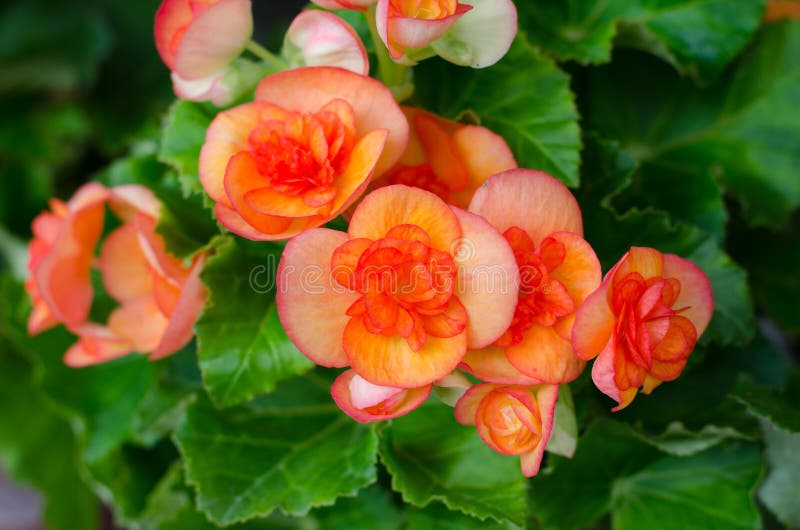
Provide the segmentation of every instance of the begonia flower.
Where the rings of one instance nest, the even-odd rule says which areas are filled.
[[[517,167],[513,154],[503,138],[482,126],[466,125],[444,119],[420,109],[402,107],[410,126],[410,134],[408,147],[395,168],[373,184],[374,187],[391,184],[402,184],[418,187],[434,193],[448,203],[463,208],[467,208],[475,192],[490,176]]]
[[[415,409],[425,401],[430,394],[432,385],[428,385],[418,388],[398,388],[375,385],[362,378],[353,370],[346,370],[334,382],[331,389],[331,393],[337,405],[347,414],[354,419],[363,423],[381,421],[398,417],[408,413]]]
[[[374,174],[380,175],[395,164],[405,149],[408,139],[408,123],[388,89],[377,81],[339,68],[325,67],[304,67],[267,76],[258,86],[254,101],[220,112],[209,126],[199,160],[199,178],[206,192],[216,202],[214,210],[219,221],[232,232],[254,240],[282,240],[321,225],[335,217],[361,196]]]
[[[665,381],[672,381],[680,375],[699,337],[707,327],[713,313],[714,303],[711,285],[705,273],[692,262],[673,254],[663,254],[652,248],[633,247],[606,275],[600,288],[588,297],[578,310],[572,332],[572,339],[576,352],[581,359],[588,360],[596,357],[591,376],[599,389],[618,403],[613,411],[621,410],[630,404],[641,386],[646,394]]]
[[[494,384],[485,383],[471,387],[457,403],[455,407],[455,418],[460,424],[476,426],[479,436],[491,448],[499,453],[509,455],[519,455],[523,474],[528,477],[534,476],[538,473],[543,455],[552,431],[558,392],[558,385],[542,385],[534,387]]]
[[[492,343],[507,329],[514,312],[517,295],[517,272],[512,251],[499,233],[478,216],[447,205],[437,196],[421,189],[394,184],[369,193],[355,209],[347,233],[321,228],[307,231],[287,242],[278,270],[279,289],[277,295],[278,314],[289,337],[303,354],[319,365],[330,367],[352,367],[356,374],[373,385],[405,389],[420,388],[437,381],[454,370],[469,347],[478,348]],[[471,252],[461,252],[468,245]]]
[[[102,362],[136,351],[149,354],[153,360],[167,356],[184,346],[193,336],[192,327],[204,304],[205,292],[199,278],[204,256],[198,255],[187,266],[167,253],[162,238],[154,232],[160,204],[149,189],[136,185],[126,185],[108,189],[95,182],[82,187],[67,204],[52,201],[52,211],[43,213],[34,220],[35,240],[31,243],[30,278],[27,285],[35,306],[29,320],[29,333],[35,334],[60,322],[79,337],[77,342],[67,350],[64,359],[66,364],[76,367]],[[104,289],[119,305],[111,312],[105,325],[87,321],[94,294],[90,278],[93,263],[99,269]],[[99,257],[95,260],[95,248],[102,234],[106,203],[123,223],[109,233],[102,243]]]
[[[156,47],[163,61],[181,81],[199,80],[217,75],[243,51],[252,37],[253,24],[250,0],[164,0],[156,13],[154,28]]]
[[[464,358],[462,367],[482,380],[495,383],[529,385],[544,383],[558,384],[574,380],[582,371],[585,363],[575,355],[571,341],[572,326],[577,308],[601,283],[601,266],[593,250],[583,238],[582,216],[577,201],[567,188],[556,179],[542,172],[524,169],[515,169],[493,176],[475,194],[468,210],[483,217],[503,234],[513,249],[520,272],[519,298],[513,320],[505,333],[488,348],[472,349]]]
[[[330,13],[317,10],[309,10],[303,12],[296,17],[287,31],[282,53],[289,59],[291,67],[306,66],[323,66],[340,67],[361,75],[369,75],[369,60],[361,39],[352,27],[344,20]]]

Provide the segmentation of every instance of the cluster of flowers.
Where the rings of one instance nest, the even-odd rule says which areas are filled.
[[[524,475],[535,475],[551,433],[559,385],[573,381],[593,357],[592,378],[599,389],[625,408],[637,395],[678,377],[713,312],[713,296],[707,276],[689,260],[647,248],[632,248],[604,277],[592,247],[584,239],[581,211],[571,192],[555,178],[539,171],[519,168],[506,141],[484,127],[451,122],[418,108],[400,107],[387,86],[368,76],[365,48],[351,27],[331,13],[313,10],[299,15],[286,36],[303,65],[263,77],[252,100],[220,112],[209,127],[199,160],[199,178],[220,223],[233,233],[255,241],[288,240],[278,270],[277,312],[289,337],[305,356],[324,367],[347,368],[333,383],[332,396],[343,411],[360,422],[387,420],[410,412],[426,400],[434,386],[456,388],[455,418],[464,425],[475,425],[481,438],[497,452],[520,455]],[[34,334],[60,320],[81,337],[65,360],[75,366],[109,359],[132,351],[151,352],[154,359],[168,354],[187,342],[204,299],[198,276],[204,256],[185,264],[168,255],[153,228],[158,206],[149,191],[128,185],[110,190],[89,183],[67,205],[57,202],[35,221],[28,288],[36,306],[29,325]],[[401,0],[316,0],[322,7],[365,9],[392,58],[411,62],[435,53],[455,62],[484,66],[502,57],[516,32],[516,13],[511,1]],[[230,68],[249,41],[252,28],[249,0],[165,0],[156,17],[156,41],[180,94],[190,83],[204,99],[230,100]],[[105,239],[97,265],[108,293],[120,303],[105,327],[87,322],[92,296],[90,272],[107,202],[123,223]],[[339,215],[350,219],[347,233],[319,227]],[[453,46],[478,61],[463,61],[452,53]]]

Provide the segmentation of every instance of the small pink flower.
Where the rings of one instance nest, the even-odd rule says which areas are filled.
[[[154,30],[157,49],[165,64],[183,80],[188,81],[201,79],[218,74],[241,53],[252,37],[253,25],[250,0],[164,0],[156,13]]]
[[[331,391],[333,397],[338,406],[349,416],[362,423],[386,420],[398,417],[408,413],[415,409],[425,401],[430,394],[432,386],[429,384],[419,388],[399,388],[375,385],[358,375],[354,370],[350,369],[341,374],[333,383]]]
[[[317,10],[308,10],[295,17],[287,32],[284,47],[284,54],[288,56],[293,66],[325,66],[340,67],[361,75],[369,75],[369,60],[362,42],[355,30],[345,21],[333,14]]]

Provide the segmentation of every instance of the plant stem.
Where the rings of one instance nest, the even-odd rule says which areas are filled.
[[[396,63],[392,59],[386,46],[381,39],[377,29],[375,7],[372,5],[366,13],[367,20],[378,61],[378,78],[389,88],[400,85],[405,82],[405,73],[407,67]]]
[[[280,71],[288,69],[289,65],[279,57],[274,54],[253,40],[252,40],[247,44],[246,49],[259,58],[272,69],[276,71]]]

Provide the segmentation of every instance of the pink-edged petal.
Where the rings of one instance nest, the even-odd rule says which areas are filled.
[[[176,285],[185,279],[187,272],[179,260],[167,254],[166,247],[163,238],[155,232],[156,223],[154,218],[138,213],[134,221],[139,246],[150,267],[168,281]]]
[[[161,204],[150,189],[139,185],[132,184],[117,186],[110,189],[110,194],[109,198],[110,206],[116,215],[124,222],[132,221],[137,213],[142,213],[154,219],[158,218],[160,212]]]
[[[555,411],[558,394],[558,385],[543,385],[536,390],[536,397],[539,408],[541,423],[541,435],[540,440],[536,448],[532,451],[524,454],[520,456],[521,467],[523,475],[527,477],[533,477],[538,473],[546,446],[550,438],[553,428]]]
[[[569,232],[557,232],[548,236],[565,246],[565,260],[555,269],[550,272],[550,277],[560,282],[567,290],[577,307],[592,293],[600,287],[602,276],[601,265],[592,247],[579,235]]]
[[[32,310],[29,316],[27,324],[27,333],[32,336],[42,332],[55,326],[59,323],[58,319],[54,316],[46,304],[40,301],[34,301]]]
[[[98,267],[101,273],[104,287],[110,296],[119,302],[134,299],[148,294],[152,289],[152,282],[151,269],[139,243],[138,234],[135,224],[131,222],[120,226],[108,235],[103,243],[98,263]]]
[[[403,388],[387,387],[372,384],[361,377],[356,373],[350,380],[348,387],[349,388],[351,401],[354,406],[360,409],[374,406],[396,395],[404,390]]]
[[[572,327],[572,344],[577,356],[585,361],[597,356],[607,345],[614,331],[616,320],[608,302],[607,291],[609,282],[605,281],[600,288],[590,295],[586,299],[577,310],[574,323]]]
[[[252,37],[253,29],[252,9],[250,0],[220,0],[205,10],[193,20],[183,35],[175,51],[173,70],[186,80],[205,78],[223,68],[240,54]]]
[[[615,267],[616,271],[614,278],[617,279],[622,278],[629,273],[634,272],[641,274],[646,279],[662,276],[663,272],[664,255],[655,249],[646,247],[632,247]]]
[[[477,190],[468,210],[485,218],[502,233],[512,226],[516,226],[524,230],[533,240],[534,244],[539,245],[545,237],[555,232],[565,231],[583,235],[581,212],[577,202],[566,186],[553,177],[543,172],[525,169],[513,169],[490,177],[482,187]]]
[[[211,101],[215,105],[220,107],[225,106],[231,103],[234,97],[230,89],[224,81],[225,77],[228,72],[227,68],[199,79],[191,80],[182,79],[176,72],[171,72],[171,78],[173,86],[173,91],[177,97],[185,100],[199,102]]]
[[[261,232],[247,221],[235,210],[218,202],[214,207],[214,213],[221,225],[230,231],[243,237],[256,241],[277,241],[286,239],[294,236],[306,229],[308,225],[307,218],[298,218],[293,220],[284,231],[276,234],[269,234]]]
[[[389,89],[376,80],[340,68],[326,67],[302,67],[273,74],[261,81],[256,92],[256,101],[271,102],[288,110],[300,112],[315,112],[336,98],[346,100],[352,107],[355,114],[355,124],[358,137],[375,130],[383,129],[389,131],[385,147],[375,169],[376,176],[383,174],[397,162],[405,149],[408,141],[408,123]]]
[[[551,327],[536,325],[524,332],[522,342],[506,348],[506,355],[510,363],[526,375],[543,382],[554,384],[568,383],[579,376],[586,363],[577,357],[570,342],[564,339]]]
[[[368,7],[375,4],[377,0],[312,0],[313,3],[327,9],[336,10],[348,9],[355,10],[364,10]]]
[[[157,347],[168,325],[168,320],[161,312],[152,296],[145,296],[138,299],[126,302],[115,309],[110,315],[108,321],[108,328],[117,336],[128,342],[138,352],[150,352]]]
[[[663,264],[663,276],[667,278],[677,278],[681,284],[679,296],[673,305],[673,309],[689,308],[679,313],[684,317],[690,320],[694,325],[698,336],[703,333],[712,317],[714,309],[714,297],[712,287],[708,276],[695,264],[688,260],[672,254],[665,254]]]
[[[498,62],[509,50],[517,32],[517,13],[513,0],[470,0],[473,9],[454,23],[448,30],[444,36],[432,43],[433,50],[445,60],[459,65],[480,68],[488,67]]]
[[[453,246],[462,235],[461,226],[454,212],[437,196],[421,189],[400,185],[393,185],[377,189],[366,196],[356,208],[351,219],[348,231],[351,238],[365,238],[375,240],[385,237],[388,231],[396,226],[406,224],[417,225],[428,233],[431,239],[431,247],[450,253],[453,251]]]
[[[166,65],[171,69],[174,67],[174,55],[176,44],[176,36],[181,29],[191,22],[194,17],[190,0],[164,0],[161,4],[155,15],[154,29],[154,34],[157,51]]]
[[[360,378],[354,370],[348,370],[341,374],[334,382],[331,389],[332,397],[341,410],[357,421],[364,423],[388,420],[408,413],[415,409],[427,399],[431,391],[431,384],[418,388],[400,389],[383,400],[378,401],[366,407],[357,406],[353,402],[353,382],[355,378]]]
[[[305,231],[288,242],[284,251],[277,271],[278,287],[276,298],[279,317],[289,337],[303,354],[317,364],[328,367],[343,367],[349,365],[342,343],[345,327],[350,319],[346,314],[347,309],[358,299],[358,295],[341,287],[333,278],[330,266],[333,252],[348,240],[345,233],[322,228]]]
[[[621,402],[620,391],[615,382],[615,365],[614,365],[616,350],[615,340],[612,336],[593,364],[592,371],[592,378],[595,385],[599,390],[619,403]]]
[[[492,383],[529,386],[541,384],[542,381],[523,374],[508,361],[504,349],[496,346],[490,346],[477,350],[469,350],[459,366],[467,372],[484,381]]]
[[[106,327],[95,324],[88,323],[75,330],[78,334],[78,341],[69,348],[64,356],[64,362],[68,367],[79,368],[112,360],[133,352],[133,347],[129,342],[119,337]]]
[[[506,239],[484,219],[476,215],[457,208],[452,208],[461,225],[462,235],[459,247],[453,250],[455,264],[458,268],[458,284],[455,292],[468,312],[468,347],[472,349],[480,348],[490,345],[507,330],[512,321],[517,303],[519,288],[519,273],[513,252]]]
[[[454,410],[454,414],[456,421],[463,425],[476,425],[476,413],[481,401],[492,391],[501,385],[490,384],[479,384],[471,387],[467,391],[457,402]]]
[[[459,127],[453,134],[452,139],[461,160],[467,170],[468,180],[466,188],[454,194],[459,204],[468,207],[476,190],[491,176],[518,167],[512,152],[503,138],[484,127],[471,125]]]
[[[345,21],[333,14],[315,10],[308,10],[295,17],[287,32],[284,50],[291,56],[297,56],[297,66],[324,66],[339,67],[366,76],[369,72],[369,61],[364,46],[355,30]]]
[[[190,341],[194,333],[193,328],[194,324],[200,315],[204,306],[206,298],[206,290],[200,279],[200,274],[204,264],[204,257],[198,257],[195,262],[182,288],[178,301],[169,318],[168,324],[159,344],[153,351],[150,357],[151,360],[157,360],[167,356],[177,351]]]
[[[406,48],[423,48],[431,44],[442,36],[460,18],[473,8],[469,5],[461,4],[456,7],[456,12],[451,15],[438,19],[427,19],[399,16],[395,17],[389,16],[386,22],[386,37],[381,36],[394,59],[402,58]],[[388,4],[391,0],[379,0],[377,11],[382,12],[381,4]]]

